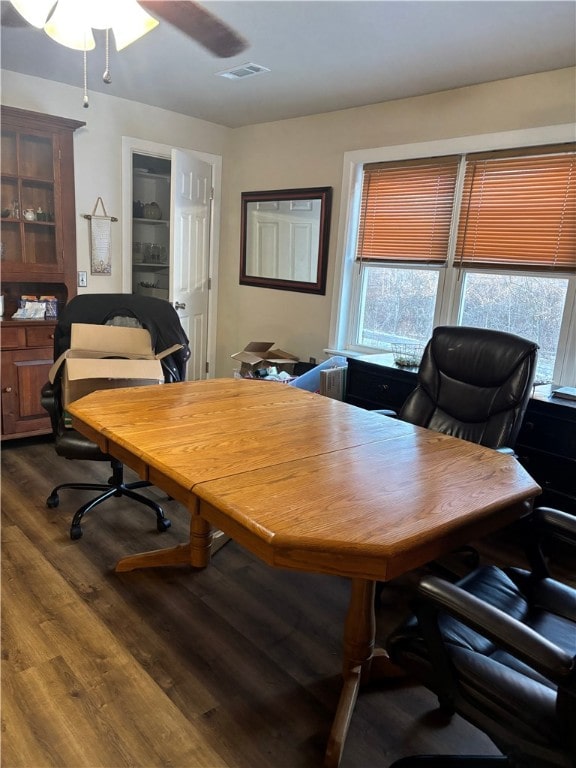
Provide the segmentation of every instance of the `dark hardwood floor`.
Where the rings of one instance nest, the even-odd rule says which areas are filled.
[[[154,513],[143,505],[113,498],[85,518],[83,539],[72,543],[67,532],[74,509],[91,495],[75,491],[63,492],[59,508],[47,510],[44,502],[53,484],[80,479],[105,480],[109,474],[106,464],[67,461],[56,456],[49,438],[4,443],[2,447],[2,632],[2,767],[7,768],[227,768],[320,768],[340,688],[341,635],[349,588],[344,579],[271,569],[231,541],[219,551],[206,571],[177,568],[115,574],[112,566],[124,554],[171,545],[187,538],[189,516],[184,508],[167,499],[164,507],[174,526],[165,534],[156,533]],[[456,717],[447,725],[437,720],[435,698],[421,687],[405,679],[362,694],[356,707],[341,768],[386,768],[398,757],[421,753],[498,753],[486,736]],[[380,638],[401,613],[402,601],[392,591],[378,611]]]

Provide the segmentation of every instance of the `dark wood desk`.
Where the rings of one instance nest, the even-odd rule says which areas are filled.
[[[190,540],[175,547],[123,558],[116,570],[183,564],[204,568],[209,562],[211,528],[220,529],[272,566],[344,576],[351,580],[351,597],[344,628],[343,653],[344,684],[326,752],[326,767],[338,766],[359,688],[388,663],[385,657],[374,650],[374,582],[396,577],[471,540],[500,528],[526,513],[540,489],[515,459],[482,447],[364,411],[347,404],[280,384],[247,380],[222,379],[93,393],[69,406],[75,427],[98,442],[102,448],[186,505],[191,514]]]

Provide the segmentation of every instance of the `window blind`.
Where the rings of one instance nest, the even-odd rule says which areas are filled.
[[[514,152],[469,155],[466,160],[466,168],[456,250],[456,261],[462,265],[518,267],[536,269],[574,270],[576,266],[576,144],[562,147],[536,148]]]
[[[385,260],[418,263],[442,263],[446,261],[454,196],[460,156],[451,156],[394,163],[374,163],[364,165],[362,194],[356,256],[360,261]]]

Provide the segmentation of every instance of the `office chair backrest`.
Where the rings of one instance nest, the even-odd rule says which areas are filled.
[[[158,298],[127,294],[82,294],[71,299],[60,314],[55,331],[54,344],[54,360],[70,347],[71,327],[73,323],[102,324],[112,324],[119,318],[133,319],[142,327],[149,331],[153,350],[158,354],[175,344],[183,344],[182,349],[164,358],[162,362],[166,380],[171,382],[184,380],[186,373],[186,363],[190,356],[189,341],[181,325],[177,312],[169,302]]]
[[[436,328],[425,349],[418,373],[418,385],[404,403],[399,415],[402,420],[492,448],[513,447],[531,392],[534,379],[538,346],[533,342],[509,333],[472,327],[441,326]]]

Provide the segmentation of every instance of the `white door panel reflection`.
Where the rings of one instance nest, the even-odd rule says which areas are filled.
[[[331,196],[331,188],[314,188],[299,190],[286,190],[242,193],[242,239],[240,283],[265,287],[325,294],[325,289]]]

